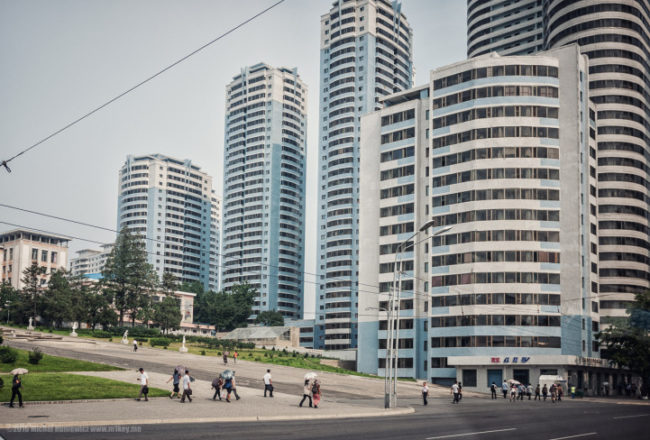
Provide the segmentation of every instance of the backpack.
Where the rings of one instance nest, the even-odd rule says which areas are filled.
[[[219,382],[219,378],[215,378],[214,380],[213,378],[212,384],[212,388],[218,388],[220,386]]]
[[[315,383],[314,383],[311,390],[312,394],[318,394],[319,389],[317,384]]]

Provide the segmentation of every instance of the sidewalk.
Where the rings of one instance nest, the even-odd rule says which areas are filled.
[[[275,393],[273,398],[264,398],[262,390],[238,386],[238,392],[242,399],[237,402],[231,394],[231,403],[211,400],[214,392],[209,381],[196,380],[192,385],[193,391],[192,402],[181,404],[179,399],[153,398],[148,402],[131,399],[123,399],[46,404],[26,403],[24,409],[10,409],[6,406],[0,407],[0,429],[47,427],[121,425],[140,425],[170,423],[242,422],[363,417],[380,417],[388,415],[410,414],[415,411],[409,407],[387,410],[374,405],[338,401],[325,395],[318,409],[309,408],[307,401],[302,408],[297,407],[302,396]],[[134,371],[109,371],[74,373],[95,376],[135,383],[138,374]],[[170,384],[165,383],[170,376],[158,373],[149,373],[151,387],[171,388]]]

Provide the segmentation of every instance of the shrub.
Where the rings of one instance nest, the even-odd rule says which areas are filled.
[[[108,341],[111,342],[113,342],[113,338],[111,336]]]
[[[2,378],[0,378],[0,389],[2,389],[4,385],[4,380],[3,382]]]
[[[18,352],[10,347],[6,346],[2,346],[1,348],[0,346],[0,362],[5,363],[14,363],[16,360],[18,356]]]
[[[3,342],[3,337],[0,333],[0,346]]]
[[[103,338],[111,338],[112,334],[110,332],[103,330],[94,330],[89,333],[92,337]]]
[[[206,355],[206,351],[205,350],[201,350],[200,353],[203,357],[204,356]]]
[[[152,338],[147,342],[153,347],[160,346],[164,348],[167,348],[170,344],[172,342],[168,339],[164,338]]]
[[[307,354],[306,352],[304,355],[304,358],[308,358],[309,356],[308,352]]]
[[[41,351],[38,347],[35,347],[28,355],[28,360],[30,364],[37,365],[43,357],[43,353]]]

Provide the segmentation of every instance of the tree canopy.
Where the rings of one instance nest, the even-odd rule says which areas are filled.
[[[194,321],[205,323],[215,326],[216,331],[230,331],[239,327],[245,327],[252,312],[252,307],[254,299],[257,294],[257,290],[247,284],[241,284],[232,287],[229,291],[216,292],[210,291],[197,293],[194,304]]]
[[[641,390],[643,395],[647,396],[650,390],[650,291],[636,294],[636,300],[629,309],[630,317],[626,322],[618,322],[609,328],[603,330],[597,335],[604,346],[601,356],[612,361],[620,367],[628,368],[641,376],[643,383]]]
[[[255,320],[256,323],[261,324],[265,326],[284,326],[284,316],[279,312],[274,310],[272,311],[266,311],[260,312],[257,316]]]

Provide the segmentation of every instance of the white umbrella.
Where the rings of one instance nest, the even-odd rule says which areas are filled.
[[[513,384],[518,385],[522,384],[518,381],[513,379],[509,379],[508,382],[508,383],[512,385]]]
[[[17,375],[26,374],[28,373],[28,370],[24,368],[17,368],[10,371],[10,374],[14,375],[19,374]]]
[[[314,372],[308,372],[310,373],[306,373],[304,377],[305,380],[312,380],[316,378],[317,376],[318,375]]]

